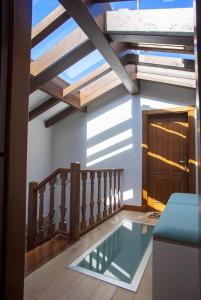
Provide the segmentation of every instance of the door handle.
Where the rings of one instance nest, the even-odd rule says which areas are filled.
[[[186,160],[180,160],[180,164],[182,165],[186,165]]]

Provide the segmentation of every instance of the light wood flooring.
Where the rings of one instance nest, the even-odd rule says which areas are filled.
[[[123,210],[118,214],[97,227],[88,233],[81,237],[79,241],[34,272],[25,278],[25,283],[24,300],[62,300],[66,299],[73,300],[130,300],[152,300],[152,258],[149,262],[141,282],[136,293],[120,288],[69,269],[66,267],[109,231],[113,229],[121,220],[126,219],[135,220],[145,222],[154,223],[156,220],[149,219],[147,213],[133,212]]]

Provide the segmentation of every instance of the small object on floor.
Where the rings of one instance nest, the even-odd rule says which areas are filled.
[[[161,215],[161,213],[156,211],[153,211],[149,216],[149,218],[159,219]]]

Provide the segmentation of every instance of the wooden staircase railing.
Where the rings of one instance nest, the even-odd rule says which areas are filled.
[[[28,251],[50,239],[54,236],[60,234],[71,240],[77,240],[79,236],[90,230],[113,215],[120,211],[121,207],[121,175],[124,169],[114,169],[80,170],[80,163],[72,163],[70,169],[58,169],[40,183],[34,182],[29,183],[28,223],[27,234],[27,249]],[[56,204],[58,209],[54,209]]]

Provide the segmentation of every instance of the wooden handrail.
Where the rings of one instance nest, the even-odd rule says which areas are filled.
[[[71,163],[70,168],[59,168],[39,183],[32,181],[29,185],[28,227],[27,244],[27,249],[29,250],[46,241],[57,234],[60,234],[75,241],[85,232],[93,228],[102,222],[120,211],[122,207],[120,186],[121,182],[121,174],[125,170],[121,168],[115,169],[80,169],[80,163]],[[59,210],[60,212],[59,219],[55,225],[55,202],[60,192],[60,205]],[[60,190],[55,186],[58,178],[61,182]],[[88,183],[90,187],[89,195],[86,195]],[[88,210],[91,216],[86,215]],[[70,191],[66,192],[68,187],[70,187]],[[106,200],[109,198],[109,206]],[[48,204],[46,202],[48,198]]]
[[[52,179],[56,176],[60,174],[61,173],[67,173],[71,171],[70,167],[69,169],[65,168],[60,168],[58,169],[51,174],[41,182],[38,184],[37,185],[34,189],[34,191],[36,191],[40,189],[40,188],[46,184]]]
[[[113,169],[81,169],[80,172],[106,172],[113,171],[111,172],[115,171],[119,171],[122,172],[125,170],[123,169],[117,169],[111,168]]]
[[[34,189],[34,191],[36,191],[40,189],[40,188],[46,184],[52,179],[56,176],[60,174],[61,173],[66,173],[71,172],[71,169],[69,168],[59,168],[56,170],[41,182],[37,184],[37,185]],[[122,172],[125,170],[123,169],[83,169],[79,171],[80,173],[85,172],[101,172],[118,171]]]

